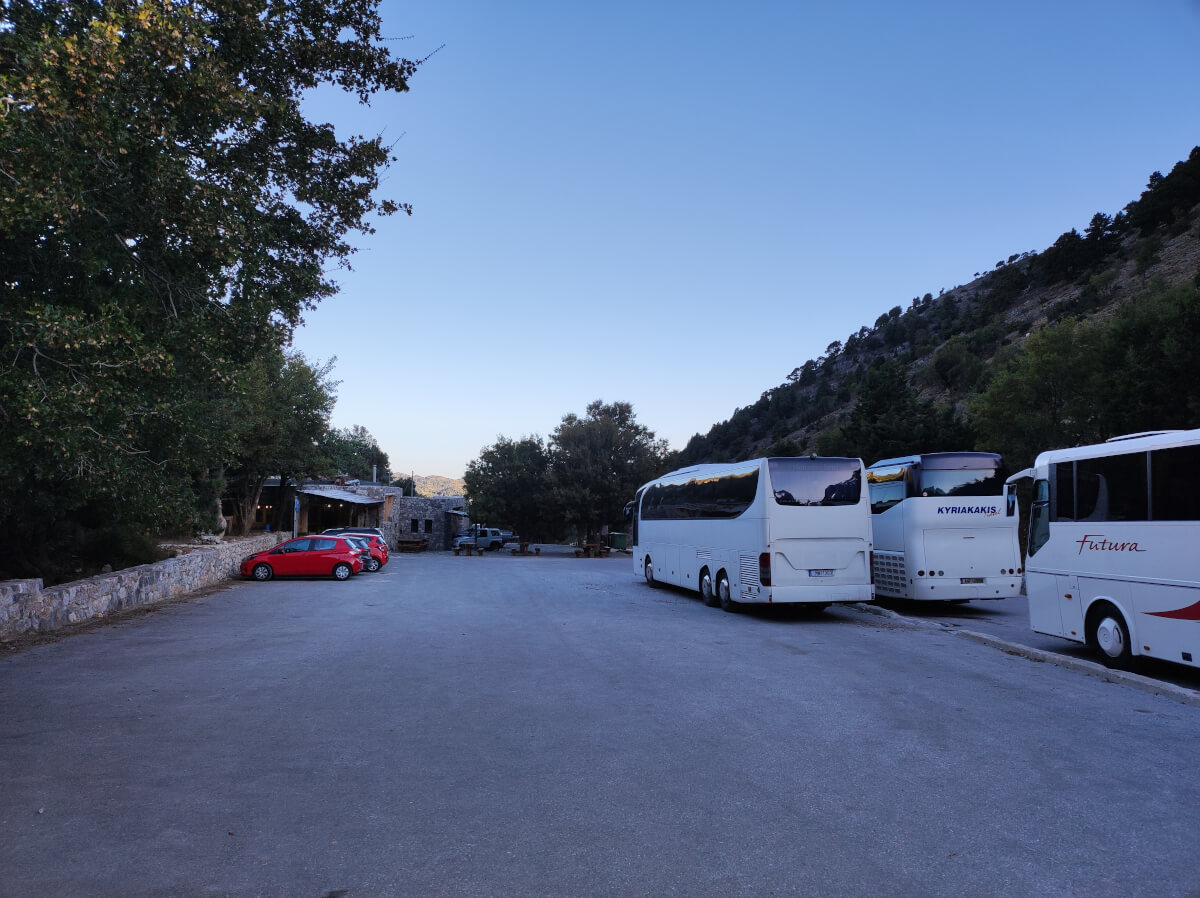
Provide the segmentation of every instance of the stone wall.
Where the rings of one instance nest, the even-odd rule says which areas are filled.
[[[142,565],[44,589],[40,579],[0,581],[0,641],[11,640],[21,635],[50,632],[69,625],[100,619],[125,610],[153,605],[195,590],[214,585],[239,575],[238,564],[245,556],[274,546],[291,534],[264,533],[255,536],[209,546],[188,546],[176,557],[152,564]]]

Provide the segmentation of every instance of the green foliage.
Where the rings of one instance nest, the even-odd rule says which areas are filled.
[[[1138,240],[1134,252],[1134,257],[1136,264],[1136,271],[1139,275],[1144,274],[1155,264],[1160,261],[1160,255],[1163,245],[1161,236],[1156,233]]]
[[[114,0],[52,0],[3,5],[0,18],[0,256],[6,266],[0,296],[0,535],[15,559],[8,571],[33,573],[40,542],[70,531],[70,521],[120,511],[121,526],[130,532],[202,526],[215,476],[238,452],[238,373],[268,347],[282,347],[304,311],[336,290],[327,273],[350,260],[352,233],[370,232],[372,216],[406,208],[374,196],[389,150],[379,138],[337,137],[330,126],[307,122],[299,107],[306,92],[324,83],[343,88],[365,103],[376,91],[404,91],[416,65],[393,57],[380,42],[377,0],[293,4],[222,0],[183,4]]]
[[[817,452],[822,455],[861,457],[869,464],[880,459],[922,451],[952,450],[972,446],[974,441],[967,427],[955,419],[951,410],[934,406],[919,399],[908,385],[906,368],[896,360],[876,359],[860,383],[858,401],[845,420],[817,438]]]
[[[971,419],[982,445],[996,448],[1015,464],[1026,466],[1042,450],[1100,441],[1120,434],[1168,428],[1192,428],[1200,418],[1200,384],[1194,374],[1200,367],[1200,347],[1195,338],[1200,331],[1200,291],[1188,285],[1169,288],[1158,283],[1125,304],[1107,321],[1089,325],[1072,318],[1038,329],[971,405]]]
[[[973,389],[984,375],[985,366],[978,352],[973,349],[970,340],[964,336],[956,336],[941,346],[933,357],[932,367],[938,378],[940,385],[956,393],[965,393]]]
[[[566,414],[546,445],[536,436],[515,441],[502,437],[470,463],[464,478],[474,520],[513,528],[528,539],[557,538],[572,528],[582,539],[596,535],[602,526],[621,524],[623,508],[641,484],[662,472],[666,463],[666,444],[636,420],[632,405],[626,402],[605,403],[599,399],[589,404],[584,417]]]
[[[1181,233],[1190,223],[1189,213],[1200,201],[1200,147],[1195,147],[1190,153],[1187,160],[1177,163],[1166,177],[1157,172],[1152,174],[1145,190],[1138,199],[1126,207],[1129,226],[1135,229],[1143,236],[1148,236],[1157,229],[1165,227],[1172,233]]]
[[[371,481],[373,472],[380,483],[390,483],[391,477],[389,456],[379,446],[375,437],[362,425],[354,425],[348,428],[326,432],[322,449],[332,470],[339,474],[346,474],[349,478]]]
[[[585,416],[581,418],[572,413],[565,416],[550,438],[550,486],[566,524],[575,526],[580,536],[590,536],[598,532],[602,525],[621,522],[623,508],[640,485],[660,473],[664,465],[667,452],[665,442],[656,439],[654,433],[636,421],[632,405],[626,402],[607,404],[598,399],[588,405]]]
[[[951,405],[963,407],[973,392],[987,395],[968,407],[991,419],[977,446],[1013,455],[1053,441],[1077,441],[1085,433],[1111,433],[1162,426],[1163,410],[1138,416],[1146,424],[1121,425],[1095,410],[1112,408],[1099,389],[1075,409],[1070,397],[1088,366],[1073,354],[1069,363],[1058,364],[1053,352],[1076,352],[1071,344],[1043,351],[1034,340],[1032,355],[1047,384],[1025,370],[1017,379],[1010,369],[1023,354],[1019,344],[1036,320],[1086,315],[1116,307],[1122,310],[1113,321],[1132,321],[1125,306],[1139,306],[1142,315],[1161,315],[1160,303],[1122,294],[1127,282],[1120,274],[1131,256],[1143,274],[1165,254],[1167,237],[1193,227],[1193,236],[1200,237],[1191,212],[1200,200],[1200,147],[1167,176],[1153,175],[1143,197],[1116,215],[1094,213],[1083,234],[1070,230],[1042,253],[1014,253],[973,286],[913,299],[906,311],[896,305],[847,338],[836,355],[836,341],[822,355],[795,367],[784,385],[764,392],[758,401],[692,438],[677,457],[677,464],[735,460],[791,448],[785,440],[816,444],[820,451],[867,456],[971,446],[975,411],[963,421],[951,409],[916,400],[902,373],[915,361],[922,389],[948,393]],[[1128,383],[1145,382],[1144,392],[1153,396],[1153,383],[1168,383],[1157,372],[1171,372],[1181,351],[1177,345],[1157,362],[1129,374]],[[1069,412],[1054,427],[1022,410],[1044,390]],[[1195,337],[1193,325],[1181,320],[1175,337],[1165,331],[1158,347]],[[888,383],[880,383],[877,366],[885,364],[881,352],[894,364],[891,400]],[[1071,300],[1059,299],[1064,291],[1047,288],[1066,282],[1083,285]],[[1139,326],[1123,325],[1134,332],[1154,328],[1140,319]],[[1125,402],[1132,409],[1145,405],[1140,398]],[[1178,260],[1182,251],[1177,241],[1169,247]],[[1126,350],[1111,345],[1104,351],[1119,355]],[[858,402],[852,411],[842,411],[854,396]],[[1130,252],[1133,233],[1144,234]],[[830,424],[834,412],[842,412],[842,418]],[[1159,358],[1150,346],[1146,358]],[[1199,272],[1189,286],[1200,286]]]
[[[482,450],[478,458],[470,462],[464,476],[467,495],[470,500],[472,519],[479,523],[501,525],[511,528],[527,542],[540,542],[559,537],[561,533],[552,508],[549,481],[550,456],[542,440],[534,435],[516,441],[500,436],[495,444]]]
[[[267,346],[238,377],[239,391],[234,400],[235,413],[232,417],[239,427],[235,462],[228,472],[229,491],[237,506],[241,535],[249,532],[265,480],[271,476],[280,476],[282,485],[292,478],[329,473],[330,462],[320,450],[319,437],[328,431],[328,421],[334,405],[336,384],[330,378],[332,362],[316,368],[298,353],[286,353],[276,346]]]

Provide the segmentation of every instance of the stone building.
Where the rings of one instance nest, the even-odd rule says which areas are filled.
[[[383,530],[389,544],[394,547],[399,539],[421,538],[426,540],[430,550],[450,549],[456,532],[469,526],[466,497],[436,497],[404,496],[402,488],[369,484],[360,484],[341,488],[372,499],[383,500],[379,510],[378,526]]]
[[[293,514],[298,512],[296,532],[303,533],[348,526],[380,527],[392,549],[403,539],[424,539],[431,550],[450,549],[456,532],[469,526],[466,498],[462,497],[424,497],[404,496],[402,488],[371,483],[353,482],[345,484],[306,483],[294,490],[280,491],[277,477],[264,487],[256,519],[257,530],[273,519],[284,533],[292,530]],[[281,502],[288,506],[276,512],[276,505]]]

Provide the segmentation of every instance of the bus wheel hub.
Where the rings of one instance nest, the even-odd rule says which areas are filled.
[[[1120,657],[1124,649],[1123,633],[1118,623],[1111,618],[1104,618],[1097,627],[1096,635],[1099,646],[1108,656],[1115,658]]]

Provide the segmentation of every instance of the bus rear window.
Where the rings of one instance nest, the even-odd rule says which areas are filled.
[[[921,472],[921,495],[933,497],[965,497],[1000,496],[1003,492],[1003,479],[995,466],[985,469],[935,470],[926,469]]]
[[[777,504],[789,506],[838,506],[858,504],[861,498],[862,484],[860,460],[847,458],[772,458],[767,461],[773,495]]]

